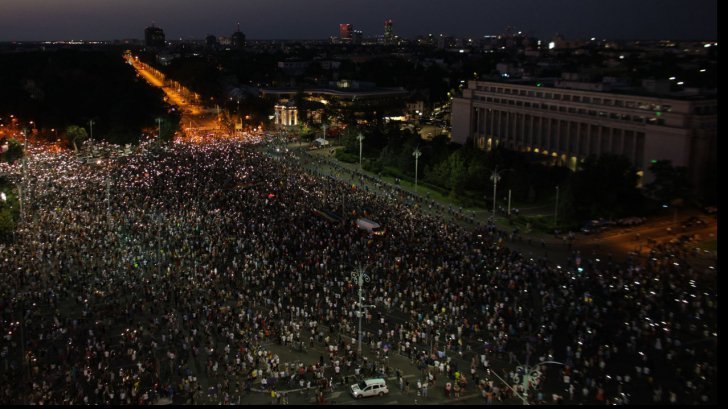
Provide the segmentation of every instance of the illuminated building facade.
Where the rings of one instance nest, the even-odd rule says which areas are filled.
[[[293,100],[289,100],[287,101],[283,100],[274,106],[275,112],[275,124],[278,126],[288,127],[298,125],[298,110]]]
[[[626,156],[644,177],[645,184],[653,179],[646,171],[653,160],[670,160],[674,166],[687,166],[694,186],[700,186],[700,181],[716,162],[717,110],[717,98],[698,95],[664,96],[631,95],[623,93],[549,87],[539,84],[493,82],[471,80],[460,96],[452,100],[452,141],[463,144],[470,138],[478,148],[487,149],[500,145],[513,150],[528,152],[552,158],[554,164],[567,166],[573,170],[578,162],[590,155],[615,154]]]

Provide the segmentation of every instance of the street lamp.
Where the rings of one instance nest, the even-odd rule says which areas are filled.
[[[417,194],[418,178],[418,160],[419,158],[422,154],[420,150],[419,151],[419,146],[417,146],[413,153],[413,155],[415,158],[415,194]]]
[[[359,266],[356,272],[352,272],[351,277],[355,280],[357,280],[358,290],[358,309],[359,307],[358,316],[359,320],[358,327],[358,347],[357,354],[361,359],[362,347],[362,315],[364,306],[362,302],[363,294],[363,284],[370,281],[370,277],[364,273],[363,269]],[[367,305],[366,307],[372,307],[371,305]]]
[[[161,123],[162,119],[163,118],[159,117],[155,119],[158,123],[158,141],[161,141]]]
[[[362,168],[362,143],[364,139],[364,137],[361,132],[360,132],[356,138],[359,142],[359,154],[360,164],[360,171]]]
[[[89,121],[90,129],[90,138],[92,142],[93,140],[93,127],[94,121],[92,120]]]
[[[511,171],[514,169],[504,169],[498,172],[497,165],[493,171],[492,171],[490,179],[493,183],[493,200],[492,213],[491,217],[495,220],[496,210],[496,201],[497,185],[498,181],[502,178],[502,173],[507,171]]]
[[[559,187],[557,184],[556,189],[556,196],[554,212],[554,226],[558,225],[557,224],[558,205],[559,199]]]

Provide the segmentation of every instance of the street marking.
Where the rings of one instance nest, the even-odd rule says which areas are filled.
[[[417,377],[417,375],[413,374],[406,374],[401,377],[406,379]],[[395,380],[399,379],[395,376],[392,376],[385,379],[389,380]]]

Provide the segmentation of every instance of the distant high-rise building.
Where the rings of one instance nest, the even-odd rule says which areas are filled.
[[[355,30],[353,31],[353,35],[352,42],[355,44],[361,44],[362,42],[363,36],[363,32],[360,30]]]
[[[384,42],[388,44],[393,42],[394,40],[393,26],[393,22],[391,19],[387,19],[384,23]]]
[[[341,41],[344,42],[351,42],[353,37],[353,24],[343,23],[339,25],[340,36],[339,36]]]
[[[245,47],[246,43],[246,39],[245,34],[240,31],[240,27],[239,23],[238,23],[236,32],[232,34],[231,39],[231,44],[233,48],[241,48]]]
[[[206,38],[206,46],[210,48],[213,48],[217,46],[218,45],[218,41],[216,36],[212,35],[208,35]]]
[[[160,47],[160,48],[165,46],[165,36],[164,31],[160,28],[152,24],[152,26],[145,28],[145,45],[149,47]]]

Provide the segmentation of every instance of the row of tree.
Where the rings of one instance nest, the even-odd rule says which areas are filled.
[[[564,220],[575,223],[594,218],[615,218],[645,215],[656,210],[660,204],[690,199],[692,191],[686,168],[673,166],[669,161],[656,161],[649,168],[655,179],[643,189],[638,188],[639,177],[636,169],[625,156],[617,155],[591,156],[580,162],[575,172],[542,160],[531,154],[513,151],[499,147],[489,151],[479,149],[470,144],[464,146],[450,143],[444,135],[425,141],[412,131],[392,126],[383,128],[358,129],[351,127],[343,132],[340,139],[343,149],[337,155],[340,159],[352,162],[358,161],[359,145],[357,135],[361,132],[365,139],[362,144],[365,170],[414,180],[415,164],[413,152],[417,147],[421,152],[418,174],[420,183],[449,194],[452,198],[467,206],[484,206],[492,200],[492,173],[497,170],[500,177],[498,184],[498,192],[511,191],[513,200],[522,203],[548,202],[553,199],[559,186],[559,214],[564,215]]]

